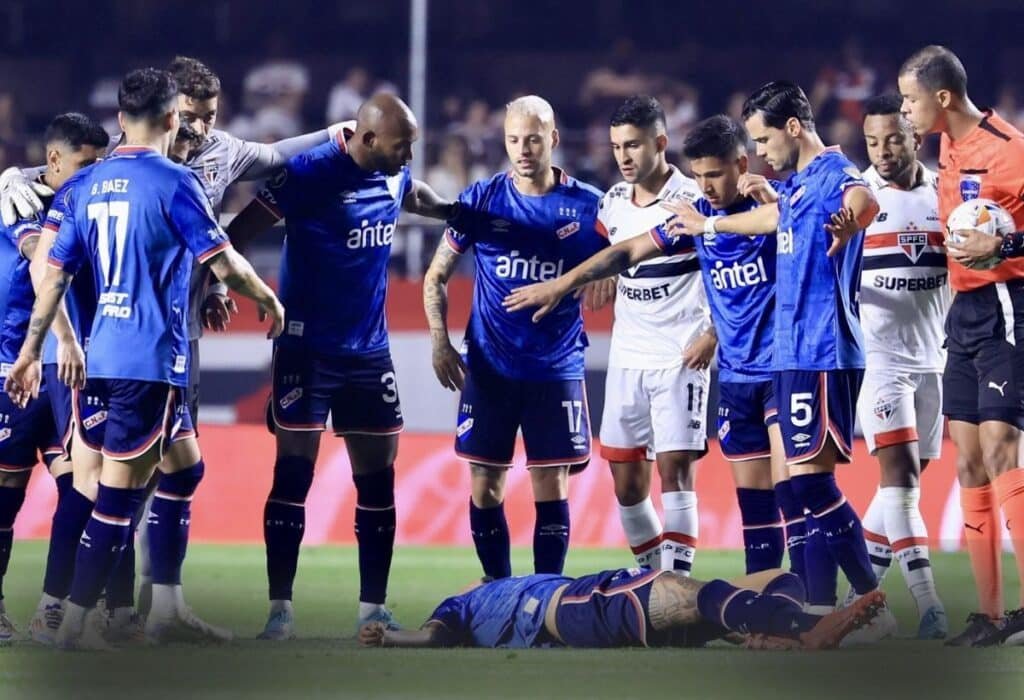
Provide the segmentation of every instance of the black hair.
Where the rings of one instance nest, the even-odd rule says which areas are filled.
[[[865,116],[874,115],[900,115],[902,112],[902,97],[894,93],[887,93],[872,97],[864,103],[863,111]]]
[[[611,126],[631,125],[641,128],[650,128],[657,125],[664,129],[668,128],[663,108],[655,98],[645,95],[635,95],[628,98],[616,109],[611,118]]]
[[[221,89],[221,84],[219,78],[210,68],[200,61],[194,58],[183,56],[176,56],[168,66],[167,70],[177,82],[180,93],[195,100],[206,100],[219,96]]]
[[[782,129],[789,119],[797,118],[804,128],[814,130],[814,118],[809,99],[799,86],[789,81],[773,81],[762,86],[747,98],[742,107],[742,120],[746,120],[759,111],[767,127]]]
[[[131,71],[121,81],[118,93],[119,110],[136,119],[157,119],[173,109],[178,93],[178,84],[168,72],[152,68],[144,68]]]
[[[706,157],[713,157],[731,160],[745,150],[748,137],[746,130],[734,120],[725,115],[720,114],[705,119],[696,124],[687,134],[684,140],[682,150],[684,156],[690,160]]]
[[[930,91],[947,90],[960,97],[967,96],[967,73],[960,59],[948,48],[938,45],[930,45],[918,51],[906,60],[899,71],[900,75],[911,75],[925,88]]]
[[[57,115],[47,126],[44,136],[44,144],[59,142],[66,144],[73,150],[77,151],[84,146],[92,146],[98,148],[106,148],[109,144],[109,136],[100,124],[85,114],[73,112]]]

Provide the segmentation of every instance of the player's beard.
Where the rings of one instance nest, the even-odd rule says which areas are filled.
[[[205,139],[203,135],[200,134],[186,124],[182,123],[179,127],[178,131],[175,137],[175,141],[173,150],[178,151],[178,146],[181,146],[183,142],[188,144],[186,159],[192,155],[203,143]]]

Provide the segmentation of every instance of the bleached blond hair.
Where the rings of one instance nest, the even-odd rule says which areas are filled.
[[[526,95],[513,100],[506,105],[506,116],[514,115],[531,117],[535,117],[546,127],[554,128],[555,124],[555,117],[553,108],[547,100],[535,95]]]

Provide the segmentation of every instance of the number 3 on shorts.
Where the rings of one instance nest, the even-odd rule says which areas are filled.
[[[806,427],[811,423],[813,416],[813,411],[810,402],[813,398],[813,394],[809,392],[791,393],[790,418],[790,423],[796,427]]]
[[[394,371],[390,371],[381,375],[380,381],[385,387],[385,391],[382,395],[382,399],[387,403],[394,403],[398,401],[397,387],[396,382],[396,376]]]

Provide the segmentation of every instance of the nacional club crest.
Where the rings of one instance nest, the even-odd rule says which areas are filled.
[[[979,198],[980,194],[981,180],[980,175],[968,174],[962,174],[960,181],[960,194],[963,201],[967,201]]]
[[[898,236],[898,243],[900,247],[912,263],[916,263],[927,245],[927,233],[900,233]]]

